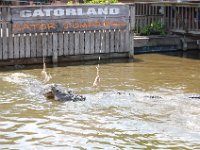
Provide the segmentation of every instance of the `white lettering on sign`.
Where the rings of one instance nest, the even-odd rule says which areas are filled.
[[[104,8],[103,10],[103,8],[99,8],[98,10],[98,14],[102,15],[102,14],[106,15],[105,14],[107,15],[108,13],[108,8]]]
[[[36,9],[33,13],[33,15],[31,16],[36,17],[41,17],[45,16],[45,15],[42,10],[43,9]]]
[[[87,15],[97,15],[97,13],[95,9],[96,8],[88,8],[87,13]]]
[[[51,16],[51,11],[53,11],[53,9],[43,9],[43,10],[45,14],[45,16]]]
[[[82,8],[77,8],[77,15],[83,15],[83,13]]]
[[[76,10],[77,9],[66,9],[66,15],[77,15]]]
[[[55,9],[54,12],[54,16],[63,16],[64,14],[64,10],[62,9]]]
[[[119,14],[119,9],[113,8],[112,7],[109,11],[109,14],[113,15],[118,14]]]
[[[85,15],[116,15],[120,13],[120,9],[115,7],[111,8],[106,7],[104,8],[94,8],[90,7],[88,8],[83,10],[82,8],[70,8],[64,9],[60,8],[54,9],[42,9],[28,10],[24,10],[20,11],[20,17],[24,18],[31,17],[41,17],[48,16],[46,17],[55,16],[67,16],[76,15],[80,16]]]
[[[31,10],[24,10],[20,11],[20,16],[23,17],[31,17],[32,15],[32,14]]]

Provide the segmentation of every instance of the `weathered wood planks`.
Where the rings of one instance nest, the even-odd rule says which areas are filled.
[[[0,33],[0,61],[3,60],[24,59],[31,58],[40,58],[51,57],[56,59],[60,56],[64,57],[67,56],[88,55],[104,53],[121,53],[129,51],[129,49],[126,44],[129,44],[128,40],[129,32],[128,28],[123,30],[117,29],[119,28],[113,29],[109,29],[105,28],[107,30],[102,30],[103,28],[98,28],[94,30],[82,30],[78,31],[77,29],[73,31],[52,32],[30,33],[21,33],[13,34],[12,29],[13,31],[12,25],[10,21],[10,7],[0,7],[0,28],[1,32]],[[118,16],[116,17],[126,18],[125,20],[128,24],[127,16]],[[104,21],[107,19],[103,17]],[[106,25],[106,21],[103,25]]]
[[[1,52],[0,55],[0,59],[8,59],[31,58],[53,56],[53,54],[57,53],[56,55],[60,56],[77,55],[83,54],[106,53],[121,52],[125,52],[129,50],[125,48],[127,43],[127,36],[130,31],[126,32],[125,30],[107,30],[101,31],[96,31],[72,32],[57,33],[29,34],[23,34],[11,35],[8,37],[0,38],[0,48]]]
[[[55,6],[57,5],[51,6],[38,6],[10,7],[13,33],[15,34],[22,33],[32,33],[51,32],[82,31],[100,30],[107,29],[123,29],[127,28],[128,24],[127,22],[128,18],[128,5],[120,4],[122,5],[115,5],[112,4],[108,5],[77,5],[69,6],[71,5]]]

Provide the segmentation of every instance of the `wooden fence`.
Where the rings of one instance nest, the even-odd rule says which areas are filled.
[[[14,31],[14,27],[17,22],[12,17],[12,7],[0,7],[0,61],[11,60],[22,60],[21,62],[22,64],[24,59],[36,58],[51,57],[56,57],[81,56],[80,58],[84,55],[102,54],[119,53],[129,53],[133,55],[133,34],[129,31],[134,29],[134,15],[129,16],[129,12],[134,12],[134,4],[127,7],[129,8],[127,19],[125,18],[127,24],[126,28],[122,28],[121,23],[118,27],[116,24],[112,27],[108,26],[105,28],[85,29],[77,30],[79,29],[62,30],[58,32],[53,31],[47,32],[49,31],[38,31],[34,33],[33,31],[30,32],[26,30],[22,31],[22,26],[19,31]],[[23,28],[27,28],[31,30],[30,28],[24,25]],[[27,7],[31,9],[31,6]],[[67,7],[66,5],[61,7]],[[108,22],[104,22],[104,26],[105,24]],[[33,7],[38,7],[37,5]],[[118,17],[119,21],[121,19]],[[63,18],[60,19],[63,20]]]
[[[178,3],[165,2],[161,3],[137,3],[135,4],[136,8],[136,14],[135,18],[136,20],[135,32],[138,33],[147,25],[149,25],[153,22],[158,21],[162,23],[166,27],[166,31],[170,32],[187,33],[196,34],[200,34],[200,6],[199,4],[189,3]]]
[[[154,5],[157,3],[151,3],[145,2],[147,3],[142,2],[144,3],[136,3],[135,6],[135,31],[136,33],[140,33],[141,31],[145,26],[149,25],[153,22],[158,21],[162,21],[163,17],[164,16],[162,11],[161,10],[161,6],[157,5]]]
[[[179,4],[179,3],[175,5],[169,4],[166,6],[165,7],[165,15],[164,17],[166,21],[165,20],[165,25],[168,31],[178,32],[196,34],[200,34],[200,5],[196,4]]]

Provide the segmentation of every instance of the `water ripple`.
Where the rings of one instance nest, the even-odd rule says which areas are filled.
[[[136,64],[117,64],[118,67],[111,72],[109,71],[115,67],[114,63],[113,65],[103,65],[102,70],[107,73],[102,74],[102,86],[98,89],[91,88],[91,75],[95,75],[96,72],[91,70],[95,66],[77,67],[53,68],[53,80],[67,89],[69,88],[86,96],[86,101],[82,102],[70,102],[62,103],[48,100],[42,95],[41,91],[46,85],[40,81],[39,74],[40,70],[25,70],[21,72],[0,73],[0,90],[0,149],[91,149],[188,149],[200,149],[200,135],[200,111],[199,109],[200,101],[198,97],[200,93],[196,92],[199,88],[196,86],[194,92],[185,92],[187,86],[191,86],[188,78],[183,84],[181,79],[181,83],[175,84],[171,78],[162,79],[165,74],[173,72],[171,69],[176,67],[170,67],[168,72],[159,68],[154,64],[146,68],[142,63],[135,67]],[[194,78],[192,83],[196,85],[194,81],[196,81],[197,73],[193,71],[191,78]],[[145,77],[140,78],[143,74],[145,68],[148,70]],[[147,89],[142,86],[144,86],[149,85]],[[152,83],[155,80],[158,84]],[[168,68],[163,64],[166,70]],[[132,71],[133,67],[136,70]]]

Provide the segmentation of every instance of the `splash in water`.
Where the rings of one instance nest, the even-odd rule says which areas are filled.
[[[44,78],[43,82],[46,83],[49,81],[50,81],[50,80],[52,77],[49,72],[49,75],[46,70],[46,66],[44,58],[43,60],[43,70],[41,72],[42,77]]]
[[[96,66],[97,72],[97,74],[95,79],[93,83],[93,87],[97,87],[100,86],[100,82],[99,69],[99,63],[97,67]]]

